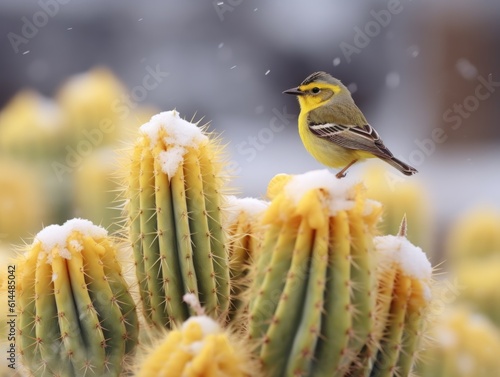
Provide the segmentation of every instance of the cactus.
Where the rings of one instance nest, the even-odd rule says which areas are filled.
[[[111,148],[101,148],[83,160],[81,167],[75,173],[74,198],[74,207],[75,215],[81,217],[85,218],[106,228],[110,233],[120,229],[120,224],[116,221],[120,213],[117,208],[113,208],[111,203],[114,201],[120,188],[115,177],[117,155]]]
[[[0,161],[0,240],[18,241],[20,237],[27,237],[35,233],[41,223],[50,219],[50,215],[48,207],[40,186],[40,175],[34,169],[18,163],[14,163],[10,161]]]
[[[69,140],[68,130],[64,126],[62,112],[56,103],[31,90],[26,90],[17,93],[0,113],[0,156],[26,161],[30,163],[36,163],[41,159],[48,160],[58,155],[63,151],[63,147]]]
[[[361,185],[339,180],[326,171],[316,171],[297,176],[277,175],[270,183],[268,191],[272,201],[262,220],[268,224],[253,277],[255,283],[251,290],[249,336],[256,344],[256,352],[267,376],[368,376],[377,377],[408,376],[412,369],[430,296],[431,266],[421,249],[413,246],[405,237],[406,226],[399,236],[374,237],[375,228],[381,212],[379,203],[366,199]]]
[[[428,195],[423,186],[415,179],[396,181],[391,175],[392,173],[383,168],[380,164],[375,166],[372,163],[366,171],[363,182],[367,189],[367,196],[372,199],[383,203],[383,209],[382,220],[379,224],[379,229],[381,234],[394,234],[398,231],[401,219],[405,215],[411,225],[408,231],[408,239],[414,244],[427,251],[432,250],[432,218]]]
[[[411,244],[406,237],[406,218],[404,218],[398,236],[388,236],[376,237],[374,241],[378,267],[377,324],[376,338],[380,339],[377,353],[374,358],[374,363],[370,376],[375,377],[408,376],[414,367],[424,328],[426,315],[431,301],[431,281],[432,267],[421,249]]]
[[[136,377],[149,377],[153,376],[162,377],[248,377],[260,375],[252,362],[248,347],[229,333],[223,330],[219,324],[209,317],[203,314],[203,310],[198,305],[194,304],[197,308],[197,315],[190,318],[177,328],[171,331],[153,347],[147,352],[136,373]],[[189,294],[185,298],[192,302],[196,302],[196,296]]]
[[[116,250],[104,229],[96,226],[87,220],[73,219],[61,226],[53,225],[45,228],[37,235],[31,247],[18,263],[19,276],[17,290],[19,310],[19,347],[23,362],[33,376],[119,376],[126,362],[127,355],[133,352],[138,336],[138,321],[135,306],[116,259]]]
[[[16,360],[15,338],[17,329],[9,322],[14,318],[16,311],[14,306],[15,302],[15,294],[12,294],[12,290],[15,289],[16,280],[15,267],[12,260],[15,254],[10,245],[10,247],[0,242],[0,302],[4,303],[0,308],[0,351],[4,357],[0,364],[0,377],[5,377],[18,376],[8,365],[13,364]]]
[[[230,320],[234,320],[242,314],[245,308],[244,303],[246,294],[249,284],[249,269],[256,257],[262,241],[263,229],[264,227],[260,224],[262,216],[269,203],[262,200],[251,198],[238,198],[230,196],[227,203],[227,211],[228,217],[225,222],[224,227],[228,232],[228,246],[231,286]]]
[[[129,186],[127,191],[130,238],[134,252],[137,277],[145,316],[149,324],[170,328],[176,323],[180,324],[188,318],[189,309],[181,299],[186,292],[195,294],[210,316],[217,317],[226,315],[229,307],[229,272],[225,238],[221,222],[222,181],[220,174],[219,146],[199,129],[196,125],[181,119],[175,110],[156,115],[140,129],[141,135],[134,145],[129,172]]]
[[[418,376],[433,377],[490,377],[500,375],[500,331],[485,317],[462,307],[450,307],[437,318],[430,329],[429,336],[432,340],[428,347],[422,351],[421,360],[417,367]]]
[[[56,98],[65,116],[68,126],[76,140],[87,138],[95,144],[105,145],[115,141],[121,133],[121,124],[124,119],[121,115],[124,107],[128,112],[132,111],[119,101],[125,96],[125,89],[122,84],[108,68],[98,67],[87,72],[70,77],[57,92]]]
[[[447,237],[446,248],[447,258],[453,267],[461,265],[467,265],[474,262],[492,258],[497,258],[500,254],[500,215],[499,211],[489,208],[478,207],[471,210],[460,217],[452,226]]]
[[[371,343],[374,335],[375,303],[375,269],[372,240],[381,209],[378,203],[365,199],[362,187],[345,180],[340,181],[326,171],[315,171],[295,176],[278,175],[271,181],[268,191],[272,201],[262,220],[268,225],[253,278],[254,284],[251,291],[249,335],[256,344],[256,352],[267,376],[343,376],[358,367],[364,347]]]
[[[495,324],[500,328],[500,255],[495,258],[488,258],[482,261],[478,261],[461,264],[452,270],[452,277],[467,289],[462,290],[458,298],[459,302],[469,305],[473,309],[489,318]]]
[[[473,309],[485,315],[500,328],[500,294],[498,289],[500,282],[500,213],[494,209],[478,207],[462,215],[450,229],[446,246],[447,256],[450,262],[452,277],[458,281],[462,286],[467,287],[458,295],[458,300],[463,303],[467,303]]]

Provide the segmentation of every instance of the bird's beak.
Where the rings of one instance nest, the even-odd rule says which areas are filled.
[[[299,87],[294,87],[296,88],[293,88],[283,91],[284,94],[299,95],[304,95],[304,92],[299,89]]]

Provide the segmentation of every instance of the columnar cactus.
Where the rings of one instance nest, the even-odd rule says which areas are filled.
[[[430,263],[421,249],[412,245],[406,237],[406,219],[403,219],[399,236],[390,236],[376,237],[374,241],[376,254],[378,258],[377,333],[376,337],[380,342],[370,376],[377,377],[408,376],[413,369],[419,344],[425,323],[425,315],[431,301],[431,279],[432,269]]]
[[[128,356],[137,344],[138,332],[138,321],[135,306],[116,258],[116,250],[104,229],[94,225],[87,220],[73,219],[61,226],[55,225],[44,228],[35,238],[34,243],[18,263],[19,278],[18,282],[20,350],[24,364],[34,376],[119,376]]]
[[[143,377],[248,377],[260,375],[251,360],[250,349],[241,342],[237,340],[229,333],[221,328],[217,322],[205,315],[198,305],[196,316],[191,317],[176,329],[171,331],[162,339],[145,355],[144,360],[140,362],[136,376]],[[195,302],[197,297],[189,293],[185,299]]]
[[[120,134],[124,118],[122,114],[125,110],[128,114],[131,110],[118,101],[125,96],[125,88],[115,75],[109,69],[102,67],[97,67],[87,72],[72,76],[59,88],[56,98],[64,114],[68,126],[76,140],[86,139],[96,146],[114,142]]]
[[[17,240],[21,237],[27,237],[35,233],[40,225],[45,219],[50,218],[50,211],[44,196],[43,190],[40,186],[41,175],[33,168],[20,164],[16,164],[11,161],[0,161],[0,240]]]
[[[437,318],[429,330],[429,336],[432,342],[423,350],[420,361],[417,366],[417,375],[424,377],[487,377],[498,376],[500,371],[500,330],[485,317],[461,307],[450,307]]]
[[[119,188],[115,174],[116,170],[116,154],[111,148],[102,148],[83,160],[81,167],[74,172],[75,184],[73,187],[74,193],[74,206],[76,215],[86,218],[95,223],[99,224],[112,232],[120,229],[120,224],[116,221],[120,212],[111,205],[116,198]],[[92,182],[91,186],[87,182]]]
[[[456,279],[462,286],[466,287],[457,298],[459,302],[469,305],[472,309],[485,315],[500,328],[500,255],[495,258],[488,258],[488,260],[471,262],[457,266],[451,273],[452,279]]]
[[[69,142],[69,135],[68,130],[64,125],[62,112],[58,105],[50,99],[44,97],[35,91],[25,90],[19,92],[0,113],[0,156],[7,156],[32,163],[38,163],[40,159],[52,159],[64,151],[63,146]]]
[[[479,207],[471,210],[464,214],[454,223],[449,232],[446,244],[446,259],[449,260],[453,267],[461,265],[468,265],[471,263],[484,261],[490,258],[498,258],[500,254],[500,213],[492,208],[483,208]]]
[[[249,334],[256,345],[256,352],[267,376],[343,376],[358,367],[362,361],[363,349],[373,342],[375,328],[376,280],[372,241],[381,208],[378,203],[365,199],[362,187],[345,180],[340,181],[326,171],[315,171],[295,176],[278,175],[270,184],[268,193],[272,200],[263,220],[268,225],[253,278],[255,283],[251,289]]]
[[[257,257],[257,252],[260,247],[264,228],[261,224],[261,219],[265,210],[269,203],[265,201],[253,198],[238,198],[231,196],[227,199],[226,212],[227,217],[224,226],[228,233],[228,245],[231,286],[231,298],[230,319],[235,319],[244,308],[243,304],[245,301],[246,292],[249,285],[249,269],[253,262]]]
[[[220,147],[195,125],[181,119],[175,110],[154,115],[150,121],[140,128],[141,135],[135,144],[130,167],[127,210],[129,218],[130,238],[135,255],[136,271],[145,316],[150,324],[171,328],[175,323],[179,324],[188,318],[189,309],[181,299],[186,292],[195,294],[210,316],[219,317],[227,314],[229,306],[229,272],[224,230],[221,223],[222,182],[220,168]]]
[[[451,267],[452,279],[456,279],[462,286],[467,287],[458,295],[458,300],[467,304],[475,310],[489,317],[496,325],[500,327],[500,293],[498,288],[500,284],[500,213],[490,208],[475,208],[460,217],[450,230],[447,242],[447,254]]]

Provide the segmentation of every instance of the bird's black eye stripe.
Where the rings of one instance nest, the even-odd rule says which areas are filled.
[[[312,88],[312,93],[316,94],[320,92],[320,89],[317,87]]]

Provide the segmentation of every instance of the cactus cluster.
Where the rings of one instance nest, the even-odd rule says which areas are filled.
[[[268,202],[250,198],[240,199],[224,195],[227,190],[220,143],[199,126],[181,119],[175,110],[156,115],[140,127],[126,164],[124,189],[126,224],[124,232],[134,260],[137,296],[135,301],[124,278],[114,244],[104,229],[84,220],[74,219],[61,226],[53,225],[42,230],[19,262],[20,350],[24,364],[31,374],[39,376],[117,376],[128,372],[141,376],[223,376],[398,377],[409,376],[412,371],[430,298],[430,265],[422,251],[407,240],[405,226],[398,236],[377,237],[377,228],[383,205],[370,199],[362,184],[346,179],[340,180],[327,171],[314,171],[300,175],[277,175],[268,186]],[[134,355],[140,331],[144,336],[143,348]],[[140,312],[146,326],[139,327]]]
[[[116,249],[105,230],[85,220],[73,219],[60,226],[54,225],[44,228],[35,238],[33,244],[18,262],[18,279],[19,331],[20,335],[19,348],[24,363],[34,376],[119,376],[126,362],[126,358],[134,349],[138,340],[138,320],[135,305],[116,258]]]

